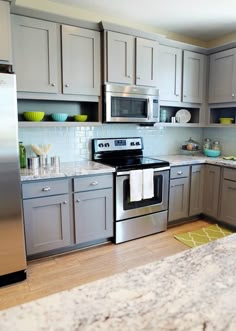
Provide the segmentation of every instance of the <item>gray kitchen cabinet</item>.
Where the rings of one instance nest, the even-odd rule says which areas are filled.
[[[158,51],[158,71],[157,75],[158,83],[157,85],[160,91],[160,100],[173,101],[181,101],[181,97],[182,93],[181,94],[182,72],[182,50],[177,48],[161,45],[160,44]]]
[[[12,58],[11,55],[11,39],[10,18],[10,6],[9,2],[3,1],[0,0],[0,63],[7,63],[5,64],[11,63]]]
[[[62,60],[63,82],[63,94],[69,94],[100,95],[100,33],[96,31],[70,26],[62,25]]]
[[[235,48],[213,54],[210,57],[209,85],[209,103],[235,102],[236,98],[236,48]]]
[[[236,227],[236,169],[234,169],[224,168],[223,173],[223,178],[221,194],[220,209],[220,220],[227,224],[231,225]]]
[[[205,164],[204,185],[204,198],[203,209],[203,213],[209,216],[217,219],[218,217],[219,191],[220,193],[220,179],[221,169],[219,166],[211,165],[207,164],[206,166]]]
[[[191,168],[190,192],[189,209],[189,216],[192,216],[200,214],[203,212],[203,205],[204,175],[204,165],[192,165]]]
[[[46,21],[17,15],[11,15],[12,24],[13,46],[13,66],[16,73],[17,81],[17,91],[24,92],[58,93],[60,90],[60,84],[58,70],[59,63],[58,54],[59,49],[57,27],[56,23]]]
[[[190,166],[179,166],[177,167],[172,167],[170,173],[170,181],[169,204],[169,214],[168,219],[169,225],[173,221],[183,218],[188,217],[189,203],[189,180]]]
[[[105,57],[106,75],[105,80],[109,82],[125,84],[132,84],[155,87],[157,84],[157,52],[159,43],[155,41],[110,31],[106,31],[106,52]]]
[[[76,244],[79,244],[102,239],[113,237],[113,179],[112,175],[104,175],[98,176],[88,176],[74,179],[74,206],[75,228],[75,238]]]
[[[72,244],[71,237],[70,205],[70,201],[68,191],[68,180],[50,180],[25,183],[22,184],[23,205],[23,209],[25,232],[27,257],[33,255],[65,247]]]

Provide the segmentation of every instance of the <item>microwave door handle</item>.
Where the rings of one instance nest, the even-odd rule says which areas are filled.
[[[148,121],[152,120],[153,116],[153,112],[152,101],[151,103],[152,99],[149,95],[148,100],[148,112],[147,117]]]

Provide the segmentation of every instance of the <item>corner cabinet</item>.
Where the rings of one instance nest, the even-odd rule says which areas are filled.
[[[72,244],[71,233],[70,206],[70,200],[68,192],[69,187],[67,178],[62,180],[50,180],[25,183],[22,184],[23,208],[27,256],[35,255],[40,253],[57,249],[68,246]]]
[[[210,57],[210,62],[209,83],[209,103],[236,102],[236,48],[228,50],[213,54]]]
[[[75,240],[76,244],[79,244],[111,237],[113,236],[113,179],[112,175],[98,175],[94,176],[87,176],[74,179],[74,206],[75,228]]]
[[[236,227],[236,169],[223,168],[223,178],[221,195],[220,210],[220,215],[219,219],[225,223],[232,226]]]
[[[100,96],[100,33],[96,31],[65,25],[61,26],[57,23],[16,15],[11,15],[12,20],[13,40],[14,62],[14,67],[17,77],[17,86],[18,92],[33,92],[35,97],[35,93],[38,93],[38,99],[43,98],[42,94],[46,94],[46,98],[53,99],[78,100],[74,97],[79,95],[96,96]],[[49,94],[56,94],[50,97]]]
[[[9,64],[10,64],[12,60],[11,53],[11,39],[10,18],[10,6],[9,2],[0,0],[0,63]]]
[[[218,166],[210,165],[206,164],[205,167],[204,194],[203,213],[207,215],[216,219],[218,218],[218,208],[219,200],[220,186],[220,182],[221,168]]]
[[[189,212],[189,216],[194,216],[202,213],[203,211],[203,202],[204,182],[204,173],[205,165],[194,165],[192,167],[191,165],[191,170],[190,191]]]
[[[111,31],[105,31],[105,38],[106,49],[105,56],[105,81],[109,82],[125,84],[133,84],[153,87],[157,87],[157,55],[159,42],[153,40],[145,39]]]

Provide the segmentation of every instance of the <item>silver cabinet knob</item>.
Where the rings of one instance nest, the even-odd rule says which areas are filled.
[[[65,84],[65,87],[69,87],[69,84]]]
[[[176,94],[176,96],[179,96],[179,94]]]
[[[136,79],[140,80],[141,79],[140,76],[136,76]]]
[[[54,87],[55,87],[55,83],[52,83],[51,86]]]
[[[127,75],[128,78],[132,78],[132,75],[130,74]]]
[[[232,96],[233,97],[236,95],[233,93]]]
[[[97,181],[94,181],[90,183],[91,186],[95,186],[99,184],[98,183]]]
[[[177,173],[178,175],[182,175],[184,173],[182,171],[178,171]]]
[[[76,199],[76,201],[78,204],[81,200],[80,199]]]
[[[52,189],[48,186],[45,187],[44,188],[43,186],[42,191],[46,192],[51,190]]]
[[[63,201],[63,204],[67,204],[67,201]]]

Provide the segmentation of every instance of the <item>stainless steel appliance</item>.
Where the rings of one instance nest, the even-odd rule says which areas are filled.
[[[18,144],[17,102],[16,91],[16,78],[14,74],[0,73],[0,286],[7,285],[22,280],[26,279],[26,261],[24,235],[21,205],[21,197],[20,178],[19,167]],[[0,65],[0,70],[2,69]]]
[[[158,98],[159,94],[159,90],[154,88],[143,87],[133,86],[123,86],[115,84],[104,84],[104,96],[103,101],[104,121],[107,122],[117,122],[122,123],[126,122],[131,123],[152,123],[159,122],[159,102]]]
[[[143,156],[143,140],[139,137],[133,138],[121,138],[99,139],[93,139],[92,143],[93,155],[93,160],[116,168],[114,184],[115,188],[115,243],[119,243],[166,230],[167,226],[168,201],[169,193],[169,177],[170,167],[168,162]],[[136,201],[131,201],[130,196],[130,178],[131,170],[147,169],[153,167],[153,197]]]

